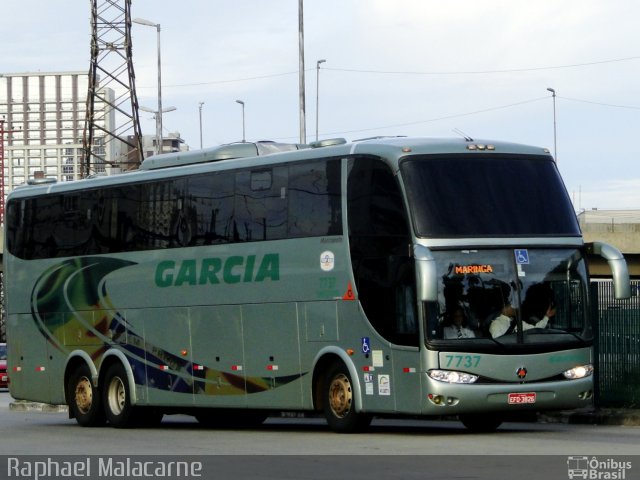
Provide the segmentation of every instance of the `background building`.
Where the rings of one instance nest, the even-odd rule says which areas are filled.
[[[77,72],[22,73],[0,74],[0,119],[5,120],[4,157],[4,176],[5,196],[15,187],[34,177],[37,172],[44,172],[45,177],[54,177],[59,181],[68,181],[80,178],[80,164],[83,153],[82,149],[88,87],[88,72]],[[118,157],[120,146],[111,141],[104,145],[104,133],[98,129],[94,132],[96,145],[102,145],[103,159],[107,164]],[[115,123],[115,114],[113,110],[106,112],[104,103],[95,105],[100,128],[110,131]],[[113,100],[114,92],[108,88],[103,91],[106,99]],[[105,172],[105,165],[96,170]]]
[[[594,210],[581,211],[578,215],[578,219],[584,238],[586,242],[601,241],[611,244],[618,248],[624,255],[632,278],[640,279],[640,210]],[[611,273],[606,261],[598,256],[593,256],[588,259],[591,275],[598,277],[610,277]]]
[[[162,153],[169,153],[189,150],[189,148],[181,137],[179,132],[171,132],[162,136]],[[142,139],[143,151],[143,156],[145,159],[154,155],[156,150],[156,139],[155,135],[143,135]]]

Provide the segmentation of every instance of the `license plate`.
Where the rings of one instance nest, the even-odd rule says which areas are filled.
[[[536,393],[508,393],[508,404],[534,404],[536,401]]]

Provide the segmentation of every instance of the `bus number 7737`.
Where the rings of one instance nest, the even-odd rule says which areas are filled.
[[[469,368],[478,367],[480,363],[481,357],[480,355],[453,355],[449,354],[445,356],[446,358],[446,363],[445,368]]]

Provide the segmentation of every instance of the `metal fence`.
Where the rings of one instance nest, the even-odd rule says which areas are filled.
[[[595,330],[596,337],[595,348],[595,406],[600,407],[615,407],[640,408],[640,281],[634,279],[631,283],[631,299],[614,300],[612,281],[595,281],[592,285],[593,298],[598,298],[593,307],[597,312]]]

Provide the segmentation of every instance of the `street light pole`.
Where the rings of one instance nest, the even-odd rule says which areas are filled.
[[[131,22],[147,26],[155,27],[157,31],[157,67],[158,89],[158,105],[156,119],[156,154],[162,153],[162,145],[163,141],[162,136],[162,116],[163,108],[162,110],[161,75],[161,47],[160,36],[161,26],[148,20],[136,18]]]
[[[202,110],[204,102],[200,100],[199,105],[199,123],[200,143],[200,149],[204,148],[203,147],[203,143],[202,126]]]
[[[144,107],[145,106],[138,106],[139,110],[154,114],[154,118],[156,121],[156,126],[158,123],[158,117],[163,113],[171,112],[176,110],[176,107],[172,106],[164,108],[161,113],[152,109]],[[156,147],[156,154],[158,153],[158,149]],[[158,139],[156,136],[156,144]]]
[[[326,59],[322,59],[317,61],[317,68],[316,91],[316,131],[315,140],[318,141],[319,109],[319,84],[320,66],[321,64],[326,62]]]
[[[299,53],[299,95],[300,113],[299,111],[300,143],[302,144],[306,144],[306,123],[305,100],[305,83],[304,50],[304,41],[303,0],[298,0],[298,13]]]
[[[242,107],[242,140],[243,144],[246,140],[245,133],[245,105],[244,101],[240,100],[236,100],[236,103],[240,104]]]
[[[556,118],[556,91],[552,88],[547,88],[547,92],[548,91],[552,93],[553,105],[553,116],[554,138],[554,155],[556,163],[558,161],[557,150],[557,141]]]

